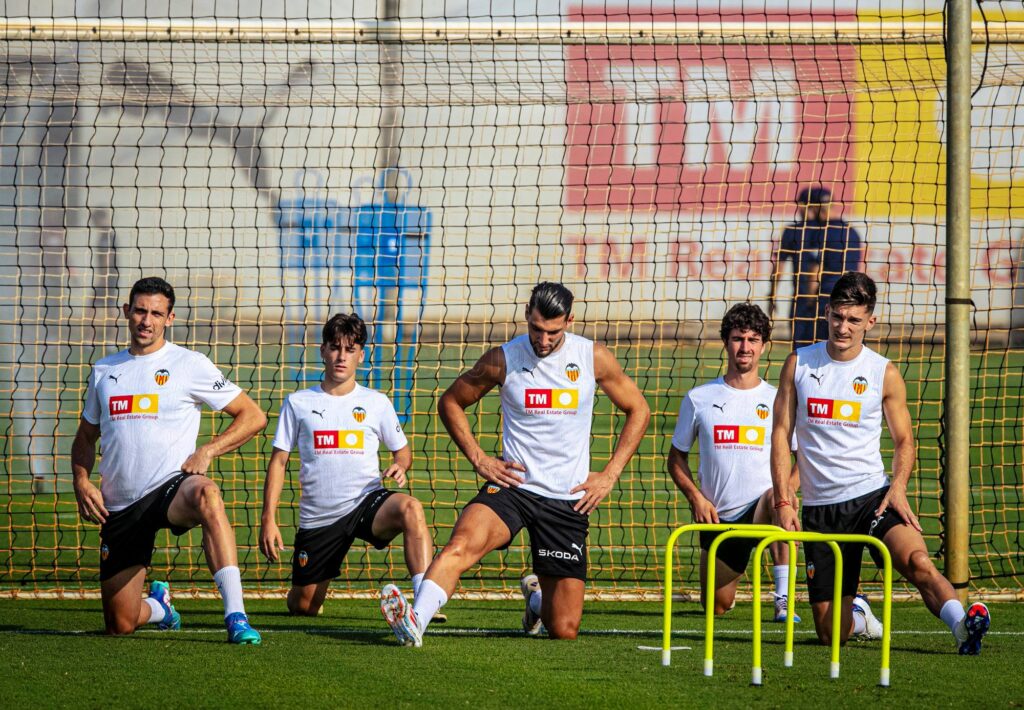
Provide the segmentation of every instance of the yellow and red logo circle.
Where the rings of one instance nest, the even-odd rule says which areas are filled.
[[[499,492],[500,488],[499,486],[494,484],[487,485],[486,492],[489,494],[494,494]]]
[[[166,369],[160,369],[155,372],[154,375],[155,382],[160,386],[164,386],[169,379],[171,373]]]
[[[100,549],[100,553],[101,559],[105,561],[109,558],[110,552],[109,548],[106,544],[102,544]]]
[[[857,376],[853,381],[852,386],[856,394],[861,395],[867,390],[868,386],[868,381],[863,377]]]
[[[367,414],[365,409],[361,407],[355,407],[352,411],[352,415],[357,423],[361,423],[365,421]]]
[[[565,369],[565,373],[567,377],[570,381],[575,383],[579,379],[580,373],[580,369],[578,365],[574,363],[569,363]]]
[[[300,551],[297,556],[297,560],[300,567],[305,567],[308,562],[308,555],[306,551]]]
[[[757,405],[755,410],[757,415],[761,420],[765,420],[770,415],[770,409],[765,403],[761,403]]]

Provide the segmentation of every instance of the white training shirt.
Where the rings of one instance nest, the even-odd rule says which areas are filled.
[[[804,505],[823,505],[844,502],[879,489],[889,483],[880,452],[880,440],[883,417],[882,396],[885,371],[889,361],[865,346],[857,357],[848,362],[837,362],[828,355],[825,341],[796,350],[797,364],[795,373],[796,409],[795,432],[799,449],[797,453]]]
[[[594,372],[594,343],[588,339],[567,332],[560,349],[541,359],[533,351],[528,335],[519,336],[502,346],[506,365],[505,381],[501,389],[501,405],[503,417],[502,456],[504,460],[523,464],[526,469],[521,489],[550,498],[572,500],[582,498],[583,492],[569,493],[571,489],[585,482],[589,475],[591,426],[596,382]]]
[[[127,350],[103,358],[94,365],[89,381],[82,417],[100,428],[101,459],[99,467],[104,505],[111,512],[122,510],[154,490],[180,471],[180,467],[195,450],[203,404],[220,411],[240,394],[240,388],[228,380],[206,356],[168,342],[161,349],[148,355],[134,356]]]
[[[273,447],[288,452],[298,448],[300,455],[300,528],[307,529],[329,525],[354,510],[368,493],[383,487],[378,453],[380,441],[393,453],[408,444],[391,401],[381,393],[357,384],[352,392],[341,396],[326,394],[319,385],[289,395],[280,411]]]
[[[772,486],[770,463],[770,446],[772,430],[772,407],[777,389],[761,379],[759,386],[745,390],[733,388],[720,377],[688,391],[682,402],[671,444],[680,451],[688,454],[695,440],[699,440],[699,461],[698,476],[701,493],[715,506],[722,521],[736,519],[767,490]]]

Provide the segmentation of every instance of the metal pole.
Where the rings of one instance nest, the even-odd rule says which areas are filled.
[[[946,221],[947,235],[946,336],[946,383],[944,407],[946,445],[945,526],[945,573],[963,602],[966,598],[970,576],[968,560],[969,530],[970,438],[970,319],[971,313],[970,264],[971,68],[971,21],[972,3],[968,0],[950,0],[947,4],[948,39],[946,45],[947,77],[947,178]]]

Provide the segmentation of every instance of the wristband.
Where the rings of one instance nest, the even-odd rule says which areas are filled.
[[[783,507],[792,505],[789,500],[779,500],[774,505],[774,509],[779,509]]]

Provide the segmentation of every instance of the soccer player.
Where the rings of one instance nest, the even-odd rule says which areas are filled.
[[[612,489],[640,442],[651,416],[645,398],[606,347],[566,331],[573,322],[573,294],[561,284],[545,282],[534,287],[526,311],[527,333],[491,350],[449,387],[440,400],[439,413],[450,435],[485,482],[478,495],[463,509],[447,545],[431,564],[412,607],[393,584],[382,589],[381,610],[394,631],[408,645],[420,646],[428,621],[448,600],[462,574],[493,549],[506,549],[522,527],[530,532],[534,573],[520,580],[526,604],[522,627],[530,635],[540,634],[543,625],[552,639],[575,639],[582,616],[587,565],[586,546],[589,516]],[[593,404],[597,385],[626,417],[612,457],[601,471],[590,472],[590,444]],[[499,385],[503,425],[501,457],[488,456],[473,433],[465,411]]]
[[[331,580],[339,576],[342,561],[357,537],[382,550],[399,534],[404,534],[405,559],[416,591],[433,553],[433,545],[420,501],[409,495],[384,489],[381,477],[404,487],[412,460],[411,450],[391,401],[385,395],[356,383],[356,373],[365,356],[366,325],[358,315],[337,314],[323,326],[320,352],[324,365],[323,384],[288,395],[281,410],[265,485],[260,546],[267,558],[276,562],[284,544],[275,518],[291,450],[298,448],[300,456],[300,526],[295,538],[292,565],[293,585],[286,599],[291,614],[314,616],[320,611]],[[392,463],[381,473],[378,452],[381,442],[393,453]]]
[[[795,430],[803,502],[802,521],[804,530],[831,533],[869,534],[881,540],[891,553],[893,566],[919,590],[928,609],[948,625],[962,655],[977,655],[991,619],[985,604],[975,603],[965,612],[951,584],[938,572],[927,551],[921,527],[907,499],[906,488],[917,458],[904,381],[895,365],[863,344],[865,335],[875,324],[876,285],[866,274],[851,271],[840,278],[831,293],[827,311],[829,340],[794,351],[785,362],[775,403],[771,455],[777,524],[788,530],[800,530],[790,485],[791,437]],[[872,638],[882,635],[881,625],[873,616],[865,598],[857,594],[863,545],[843,545],[842,642],[852,634]],[[809,593],[818,639],[825,644],[831,643],[831,602],[835,563],[827,544],[807,543],[805,547]],[[879,449],[883,416],[894,444],[891,479],[887,476]],[[877,565],[881,562],[872,546],[871,551]]]
[[[260,644],[260,636],[249,624],[244,608],[235,539],[218,486],[205,475],[213,459],[238,448],[265,427],[267,419],[257,404],[203,355],[166,341],[165,328],[174,322],[175,290],[162,278],[150,277],[135,282],[123,310],[130,336],[130,348],[97,361],[89,378],[85,404],[71,453],[75,492],[81,517],[101,525],[100,572],[102,602],[107,633],[121,636],[151,622],[164,629],[180,629],[180,614],[173,608],[167,583],[155,580],[145,601],[141,596],[158,529],[168,528],[177,536],[201,525],[206,560],[223,599],[229,643]],[[201,446],[195,447],[203,405],[227,413],[233,420],[223,432]],[[101,488],[88,480],[94,464],[97,439],[101,444]]]
[[[742,302],[730,308],[721,322],[720,334],[726,350],[727,368],[725,375],[690,390],[681,404],[668,461],[668,472],[689,501],[695,523],[771,524],[774,501],[770,468],[771,408],[777,389],[759,377],[759,361],[771,334],[770,320],[758,306]],[[720,545],[716,563],[715,614],[723,614],[733,607],[738,583],[758,542],[754,539],[732,539]],[[775,621],[786,621],[789,553],[787,543],[776,543],[771,546],[775,587]],[[701,532],[700,584],[702,604],[706,604],[707,554],[718,533]],[[700,443],[699,488],[694,482],[687,456],[698,438]],[[794,467],[791,489],[798,488],[797,471]]]

